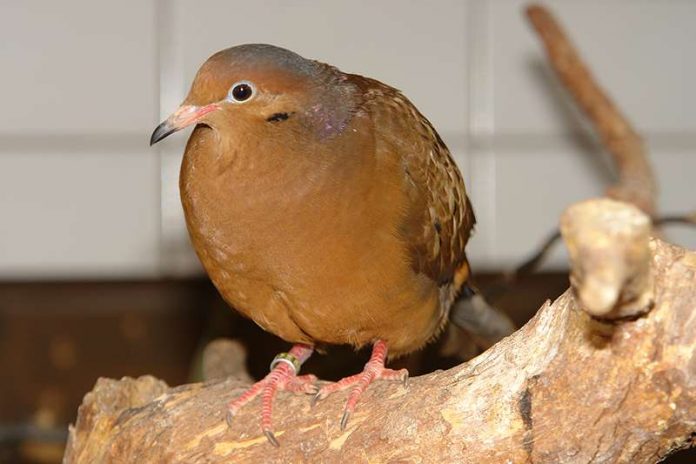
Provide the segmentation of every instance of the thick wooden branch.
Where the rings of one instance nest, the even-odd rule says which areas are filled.
[[[232,378],[172,388],[151,377],[116,380],[100,379],[92,392],[87,395],[71,430],[65,463],[134,462],[143,463],[166,462],[347,462],[576,463],[599,462],[653,463],[673,450],[693,444],[696,430],[696,254],[654,239],[642,242],[649,256],[646,268],[627,257],[614,262],[627,262],[635,277],[648,272],[651,276],[651,308],[632,317],[595,319],[571,290],[542,308],[527,325],[474,360],[447,371],[441,371],[413,379],[408,388],[389,383],[376,383],[363,397],[345,432],[338,429],[345,394],[334,394],[311,409],[309,398],[282,393],[276,399],[275,428],[281,447],[274,449],[260,432],[258,399],[241,411],[230,429],[224,420],[226,403],[241,393],[246,384]],[[575,223],[575,243],[583,243],[578,256],[591,256],[603,243],[583,240],[584,230],[594,233],[595,227],[584,228]],[[604,219],[623,231],[634,209],[625,214],[615,211]],[[570,209],[564,221],[584,221],[576,209]],[[602,209],[607,207],[593,201],[589,207]],[[626,278],[622,288],[632,284],[632,278]],[[593,271],[583,269],[584,280]]]

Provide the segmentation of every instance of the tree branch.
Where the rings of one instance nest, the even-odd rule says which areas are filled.
[[[618,181],[607,189],[607,197],[633,203],[651,216],[655,216],[657,189],[654,173],[649,162],[648,154],[639,135],[633,128],[630,123],[620,112],[601,88],[590,71],[582,61],[579,54],[552,13],[542,5],[530,5],[526,10],[527,17],[539,36],[546,49],[549,62],[566,89],[593,124],[605,148],[612,157],[618,172]],[[503,276],[500,282],[495,284],[485,292],[487,298],[492,299],[499,294],[507,290],[512,283],[537,270],[561,236],[559,230],[554,230],[530,257]],[[653,224],[657,227],[674,223],[692,225],[696,224],[696,212],[683,215],[653,217]]]
[[[609,197],[635,204],[650,216],[656,212],[656,182],[641,138],[624,115],[619,110],[598,84],[590,71],[585,65],[558,22],[545,7],[537,5],[527,7],[527,15],[545,46],[550,64],[577,104],[585,113],[600,136],[602,143],[610,153],[618,169],[619,181],[606,192]]]
[[[573,224],[569,240],[577,252],[572,262],[576,283],[587,281],[596,252],[604,248],[601,240],[585,240],[597,234],[596,222],[586,208],[604,216],[608,229],[637,237],[637,247],[619,247],[620,253],[608,261],[628,267],[619,294],[635,284],[636,277],[651,275],[652,306],[631,317],[594,318],[595,311],[573,295],[582,291],[569,290],[552,303],[547,302],[526,326],[467,364],[414,379],[408,389],[388,383],[375,384],[365,394],[345,432],[337,427],[346,394],[334,394],[310,410],[308,397],[279,394],[274,421],[281,448],[270,447],[260,430],[258,401],[241,410],[230,429],[224,421],[225,404],[241,393],[245,383],[230,379],[171,388],[151,377],[116,380],[101,379],[85,398],[68,443],[65,463],[126,462],[410,462],[505,462],[566,463],[607,462],[653,463],[673,450],[691,445],[696,435],[696,254],[654,239],[642,239],[640,212],[628,205],[607,200],[590,202],[568,209],[563,222]],[[624,304],[619,297],[605,315]],[[647,262],[633,258],[646,250]]]

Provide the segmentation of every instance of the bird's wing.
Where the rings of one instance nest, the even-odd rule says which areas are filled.
[[[410,249],[414,270],[430,277],[441,285],[455,282],[456,289],[468,278],[468,264],[466,260],[465,247],[475,222],[475,217],[467,195],[462,177],[448,149],[431,124],[404,95],[397,90],[371,79],[362,78],[361,86],[365,96],[365,106],[372,115],[377,150],[398,157],[409,201],[400,232]]]

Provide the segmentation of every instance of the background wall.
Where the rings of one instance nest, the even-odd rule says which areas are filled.
[[[515,0],[331,0],[125,0],[111,3],[86,0],[0,0],[0,376],[7,381],[0,383],[0,462],[60,463],[69,422],[74,420],[78,404],[98,377],[153,374],[175,385],[197,378],[200,351],[207,341],[220,336],[233,337],[249,348],[248,368],[254,376],[264,375],[274,354],[287,345],[229,310],[203,275],[188,244],[177,191],[179,162],[188,133],[174,135],[150,149],[149,134],[182,101],[197,67],[214,51],[236,44],[256,41],[277,44],[352,72],[372,76],[403,90],[433,122],[453,152],[466,180],[480,224],[469,249],[480,288],[496,288],[497,276],[490,273],[517,263],[555,227],[560,213],[570,202],[601,194],[613,175],[591,132],[550,71],[540,45],[522,15],[523,2]],[[661,190],[660,206],[664,214],[696,210],[696,95],[695,91],[696,2],[692,0],[548,0],[603,85],[646,138]],[[568,286],[565,272],[532,275],[493,301],[521,326],[543,301],[558,295]],[[359,370],[367,355],[346,351],[311,359],[307,370],[327,380]],[[438,345],[400,361],[415,374],[450,365],[438,357]],[[695,230],[669,228],[668,238],[696,249]],[[566,266],[561,246],[549,267],[558,269]],[[684,453],[682,462],[695,462]]]
[[[354,72],[374,77],[402,89],[433,122],[450,147],[466,177],[480,225],[469,250],[476,270],[506,267],[523,257],[555,226],[560,212],[571,202],[601,193],[612,176],[593,136],[548,69],[539,43],[522,17],[522,1],[444,0],[430,2],[391,0],[312,1],[160,0],[111,2],[31,0],[0,3],[0,218],[0,279],[129,278],[194,275],[199,271],[185,235],[177,189],[178,166],[187,134],[178,134],[152,149],[147,144],[152,128],[179,105],[198,66],[213,52],[231,45],[248,42],[270,42]],[[599,79],[646,138],[661,187],[660,206],[665,213],[691,210],[696,207],[692,173],[696,171],[696,66],[692,56],[696,38],[696,2],[631,0],[549,1]],[[696,244],[694,231],[671,229],[670,238],[693,248]],[[553,262],[560,267],[565,262],[560,251]]]

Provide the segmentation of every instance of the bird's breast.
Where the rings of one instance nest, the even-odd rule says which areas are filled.
[[[365,150],[349,154],[338,162],[329,158],[331,152],[321,153],[326,158],[318,159],[296,152],[254,153],[235,152],[239,160],[226,160],[210,146],[190,143],[182,167],[180,186],[187,225],[194,247],[210,277],[228,303],[269,331],[291,342],[351,343],[358,346],[378,338],[400,337],[393,345],[413,343],[413,333],[427,337],[432,331],[433,314],[439,311],[437,289],[431,281],[413,274],[406,244],[399,238],[398,228],[407,198],[394,174],[395,166],[382,166]]]

